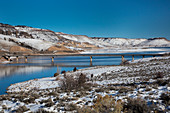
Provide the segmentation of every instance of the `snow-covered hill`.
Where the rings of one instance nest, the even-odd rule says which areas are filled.
[[[165,38],[161,38],[145,39],[134,39],[118,38],[107,38],[93,37],[93,40],[95,40],[108,43],[113,46],[120,47],[170,47],[170,41],[169,41]]]
[[[21,32],[25,32],[32,36],[33,39],[39,39],[48,41],[53,42],[57,42],[59,40],[55,32],[51,31],[52,30],[41,29],[35,28],[24,26],[17,26],[14,28]]]
[[[19,26],[14,26],[6,24],[0,23],[0,50],[4,50],[9,51],[12,46],[19,46],[36,51],[46,51],[51,47],[59,46],[61,47],[72,48],[72,50],[86,50],[86,48],[90,49],[102,47],[102,48],[109,47],[115,47],[119,48],[128,47],[170,47],[170,41],[164,38],[144,39],[136,39],[116,38],[109,38],[93,37],[89,37],[85,35],[77,35],[67,34],[60,32],[55,32],[50,30],[44,29],[36,28],[25,26],[17,25]]]

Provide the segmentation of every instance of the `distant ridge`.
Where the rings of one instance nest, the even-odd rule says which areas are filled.
[[[51,30],[38,28],[31,27],[23,25],[18,25],[14,26],[7,24],[0,23],[0,50],[2,51],[19,50],[21,49],[10,49],[14,46],[18,48],[22,47],[26,48],[21,50],[27,50],[35,52],[46,52],[50,50],[50,52],[56,52],[58,53],[59,51],[64,53],[65,51],[73,53],[78,52],[85,51],[90,49],[109,48],[115,48],[145,47],[170,47],[170,41],[164,37],[152,38],[147,39],[141,38],[133,39],[114,37],[89,37],[85,35],[78,35],[68,34],[61,32],[55,32]],[[64,49],[59,49],[59,48],[63,48]]]

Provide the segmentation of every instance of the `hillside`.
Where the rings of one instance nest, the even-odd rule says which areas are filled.
[[[93,37],[93,40],[95,40],[107,43],[113,46],[120,47],[170,47],[170,41],[165,38],[160,38],[144,39],[134,39],[118,38],[105,38],[97,37]]]
[[[50,30],[30,27],[18,25],[19,26],[14,26],[6,24],[0,23],[0,49],[1,51],[14,52],[20,52],[22,51],[36,53],[40,52],[47,53],[56,53],[54,54],[63,53],[77,53],[88,50],[95,49],[103,48],[107,49],[107,47],[111,48],[138,47],[170,47],[170,41],[165,38],[161,38],[143,39],[136,39],[116,38],[108,38],[94,37],[90,37],[83,35],[77,35],[67,34],[60,32],[55,32]],[[16,47],[19,49],[14,49],[14,47]]]

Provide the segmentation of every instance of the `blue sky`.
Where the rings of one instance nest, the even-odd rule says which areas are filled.
[[[85,35],[89,36],[110,37],[139,38],[165,37],[170,40],[170,0],[0,0],[0,23],[4,23],[14,25],[25,25],[34,27],[39,28],[49,29],[58,32],[62,32],[72,34]]]

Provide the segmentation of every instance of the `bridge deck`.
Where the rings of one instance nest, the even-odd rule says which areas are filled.
[[[16,54],[10,53],[4,53],[0,52],[0,56],[51,56],[55,57],[56,56],[163,56],[168,54],[157,54],[159,53],[153,54],[31,54],[33,55],[21,53]]]

